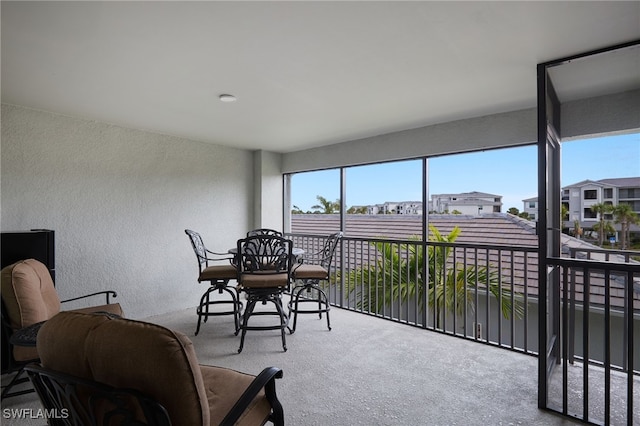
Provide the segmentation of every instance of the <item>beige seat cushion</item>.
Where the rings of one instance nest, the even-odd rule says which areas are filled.
[[[1,285],[2,297],[5,303],[9,320],[14,331],[27,326],[49,319],[59,312],[61,304],[49,272],[44,264],[34,259],[29,259],[17,262],[2,269]]]
[[[255,274],[242,274],[240,281],[241,286],[248,288],[267,288],[284,287],[288,286],[288,273],[264,274],[257,273]]]
[[[94,315],[75,312],[62,312],[45,323],[39,331],[37,345],[42,365],[48,368],[122,388],[132,388],[151,396],[166,408],[173,424],[196,425],[209,425],[209,409],[203,379],[191,341],[184,335],[154,324],[124,319],[118,319],[102,315]]]
[[[302,264],[293,270],[294,279],[324,279],[328,277],[328,271],[323,267],[319,265]]]
[[[220,423],[255,377],[255,376],[220,367],[208,366],[201,365],[201,370],[205,385],[210,411],[210,421],[211,425],[219,425]],[[263,425],[267,420],[271,410],[270,406],[265,397],[263,389],[253,401],[249,408],[245,411],[236,424],[236,426],[245,425],[249,426],[254,425]]]
[[[218,280],[229,280],[237,278],[237,270],[234,266],[230,264],[225,265],[220,265],[210,266],[204,269],[200,274],[199,281]]]
[[[49,271],[43,263],[34,259],[28,259],[17,262],[2,269],[1,274],[1,285],[2,297],[7,309],[7,314],[13,331],[50,319],[60,311],[61,303],[56,291]],[[39,357],[36,347],[13,346],[13,356],[16,361],[26,361],[35,360]],[[120,304],[115,303],[84,308],[75,311],[90,313],[95,312],[107,312],[118,315],[123,317],[123,312]]]
[[[255,376],[220,367],[199,366],[192,342],[185,335],[154,324],[96,314],[92,315],[75,312],[61,312],[44,324],[38,335],[38,347],[43,367],[108,384],[115,387],[136,389],[154,398],[166,408],[173,425],[206,426],[218,425],[252,381]],[[241,425],[261,425],[265,423],[271,410],[263,390],[258,395],[236,424]]]

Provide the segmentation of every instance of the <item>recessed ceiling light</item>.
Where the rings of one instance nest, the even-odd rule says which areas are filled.
[[[219,97],[220,101],[225,102],[234,102],[237,100],[235,96],[228,94],[220,94]]]

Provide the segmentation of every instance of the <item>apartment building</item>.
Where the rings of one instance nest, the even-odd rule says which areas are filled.
[[[533,198],[524,199],[523,201],[524,205],[523,212],[528,214],[528,219],[532,221],[537,221],[538,209],[538,197],[531,197]]]
[[[598,216],[591,208],[592,206],[600,203],[613,205],[614,206],[623,203],[629,204],[636,213],[640,214],[640,177],[605,179],[594,181],[590,180],[586,180],[567,186],[562,189],[562,202],[568,209],[568,217],[569,225],[565,221],[565,225],[571,226],[577,219],[585,229],[591,227],[599,220]],[[613,215],[607,213],[604,220],[613,220]]]
[[[601,203],[615,206],[622,203],[629,204],[636,213],[640,214],[640,177],[628,177],[626,178],[612,178],[597,180],[585,180],[566,186],[562,188],[562,203],[567,208],[568,216],[564,218],[564,227],[572,227],[577,219],[583,229],[592,228],[599,219],[598,215],[590,207]],[[538,208],[538,197],[523,200],[524,206],[524,211],[528,213],[531,220],[537,220]],[[614,221],[613,214],[606,214],[604,220]],[[640,232],[640,228],[636,225],[631,227],[632,232]],[[612,223],[618,231],[620,226]]]
[[[500,213],[502,206],[502,196],[474,191],[473,192],[453,194],[433,194],[429,203],[429,212],[438,214],[455,212],[466,215],[479,215],[485,213]],[[366,206],[367,214],[423,215],[423,206],[421,201],[413,201],[391,202],[388,201],[384,203]]]
[[[439,213],[452,213],[456,211],[462,214],[469,215],[479,215],[485,213],[500,213],[502,208],[502,196],[474,191],[473,192],[454,194],[432,194],[429,209],[430,212]]]
[[[409,215],[420,215],[423,213],[422,202],[418,201],[404,201],[400,202],[387,202],[380,204],[366,206],[367,214],[386,214]]]

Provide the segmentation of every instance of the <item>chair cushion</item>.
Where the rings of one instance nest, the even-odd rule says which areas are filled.
[[[1,289],[11,327],[15,330],[49,319],[59,312],[61,304],[48,269],[44,264],[34,259],[29,259],[17,262],[2,269],[1,274]]]
[[[284,287],[288,286],[288,273],[277,273],[261,274],[257,273],[255,274],[242,274],[240,281],[241,285],[246,288],[267,288]]]
[[[294,279],[326,279],[328,276],[328,271],[323,267],[319,265],[302,264],[293,270],[293,275]]]
[[[1,274],[1,284],[2,298],[5,304],[10,325],[14,331],[51,318],[60,311],[61,303],[47,267],[41,262],[34,259],[28,259],[17,262],[2,269]],[[13,354],[15,361],[27,361],[38,359],[38,350],[34,347],[13,346]],[[80,312],[92,312],[103,311],[123,316],[121,305],[117,304],[94,306],[87,308],[79,309]]]
[[[199,281],[220,280],[228,280],[237,278],[237,270],[232,264],[227,264],[223,265],[210,266],[204,269],[201,273],[199,277]]]
[[[105,313],[114,314],[121,317],[125,315],[119,303],[110,303],[112,304],[94,306],[83,308],[71,310],[69,312],[90,313],[90,314],[97,313]]]
[[[210,419],[211,425],[219,425],[223,419],[255,377],[255,376],[220,367],[200,365],[206,389],[210,412]],[[244,425],[261,425],[266,422],[271,410],[270,405],[267,400],[263,389],[258,394],[251,404],[238,420],[235,426]]]
[[[167,409],[173,424],[198,425],[209,425],[209,407],[202,375],[192,343],[185,335],[154,324],[103,315],[78,313],[69,311],[60,313],[45,323],[38,333],[37,346],[43,367],[104,383],[118,388],[132,388],[153,397]]]
[[[13,355],[15,360],[19,362],[37,360],[39,357],[37,347],[19,346],[13,346]],[[124,314],[120,304],[115,303],[113,304],[103,305],[73,310],[71,312],[92,313],[107,312],[105,313],[115,314],[122,317]]]

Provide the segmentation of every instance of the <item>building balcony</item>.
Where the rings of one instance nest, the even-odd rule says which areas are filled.
[[[233,334],[234,326],[231,317],[217,317],[204,324],[198,336],[194,336],[196,318],[194,309],[169,313],[145,319],[185,333],[193,341],[199,361],[204,364],[216,365],[256,374],[265,366],[276,366],[284,369],[284,377],[276,383],[278,395],[284,406],[286,423],[290,425],[479,425],[569,425],[581,423],[537,408],[537,357],[482,344],[334,307],[331,312],[332,331],[327,330],[326,321],[314,315],[299,316],[296,333],[287,336],[288,352],[283,352],[278,331],[248,332],[242,354],[237,353],[239,338]],[[41,407],[34,393],[3,400],[3,425],[14,426],[43,425],[43,419],[9,418],[11,414],[23,409],[37,409]],[[591,406],[595,416],[601,414],[604,407],[596,402]],[[580,393],[572,393],[576,407],[580,403]],[[610,424],[626,424],[618,417]]]
[[[288,351],[283,353],[279,332],[248,332],[242,354],[237,353],[239,343],[231,317],[216,317],[203,325],[198,336],[194,336],[196,321],[195,308],[150,317],[145,320],[185,333],[193,342],[200,362],[257,374],[266,365],[284,369],[284,378],[277,383],[277,391],[285,410],[287,424],[298,425],[477,425],[496,424],[558,425],[581,424],[580,418],[596,424],[640,424],[640,405],[631,401],[640,401],[640,381],[637,350],[640,297],[633,287],[628,287],[616,267],[606,274],[609,290],[603,284],[602,263],[595,271],[572,274],[576,286],[562,285],[562,299],[574,301],[562,305],[562,350],[549,383],[549,406],[558,406],[555,412],[538,409],[539,381],[537,256],[533,247],[500,247],[476,244],[430,243],[435,255],[449,248],[453,260],[440,266],[451,271],[455,263],[480,270],[485,264],[500,271],[499,288],[512,302],[507,317],[476,274],[468,277],[464,312],[453,315],[429,307],[430,294],[390,293],[389,303],[375,304],[365,291],[373,283],[360,273],[355,282],[348,279],[350,272],[374,265],[367,273],[380,278],[382,294],[404,279],[415,278],[417,272],[406,265],[389,271],[379,260],[379,251],[390,251],[407,260],[423,243],[419,241],[344,238],[332,267],[332,282],[325,287],[333,304],[331,315],[332,330],[316,315],[299,315],[296,333],[287,336]],[[33,394],[3,400],[3,425],[41,425],[42,419],[9,418],[22,409],[39,409],[39,402]],[[293,235],[294,244],[311,253],[321,246],[322,236]],[[564,259],[580,269],[591,260]],[[639,272],[629,269],[632,283],[640,277]],[[519,300],[522,310],[517,313],[515,300]]]

